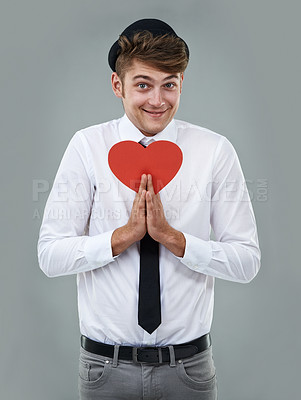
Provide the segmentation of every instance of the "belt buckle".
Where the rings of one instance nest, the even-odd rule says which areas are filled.
[[[160,364],[163,362],[162,357],[162,348],[160,347],[134,347],[132,351],[133,362],[136,363],[145,363]],[[156,350],[156,360],[154,360],[151,356],[149,360],[139,360],[139,355],[143,356],[143,353],[149,352],[148,351],[152,352],[150,354],[154,353]]]

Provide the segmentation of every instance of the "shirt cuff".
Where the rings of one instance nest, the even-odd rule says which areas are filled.
[[[89,264],[94,268],[98,268],[108,264],[116,259],[118,255],[114,257],[112,253],[111,237],[115,229],[101,234],[93,236],[88,236],[86,241],[84,245],[84,255]]]
[[[182,257],[176,257],[186,266],[192,270],[198,272],[202,273],[208,266],[212,258],[212,251],[211,246],[209,242],[186,233],[182,232],[185,238],[186,242],[184,256]]]

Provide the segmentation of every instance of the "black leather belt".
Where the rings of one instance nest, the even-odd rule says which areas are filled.
[[[120,346],[119,349],[118,358],[124,360],[131,360],[135,362],[142,362],[153,363],[170,362],[170,351],[169,346],[163,347],[142,347]],[[175,358],[177,360],[190,357],[205,350],[211,346],[211,338],[209,333],[195,340],[182,344],[172,346],[174,350]],[[81,346],[89,352],[106,357],[113,358],[114,354],[114,345],[104,344],[90,339],[82,335],[81,338]]]

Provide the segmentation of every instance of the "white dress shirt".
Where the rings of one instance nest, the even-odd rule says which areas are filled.
[[[79,320],[81,333],[94,340],[112,344],[135,345],[163,345],[184,343],[209,332],[212,322],[214,298],[214,278],[219,278],[242,283],[251,281],[259,270],[260,258],[255,218],[238,157],[231,143],[223,136],[207,129],[174,119],[162,132],[152,136],[153,140],[167,140],[175,143],[182,149],[183,163],[177,174],[159,193],[169,225],[184,233],[186,241],[184,258],[177,257],[160,244],[160,265],[162,324],[150,335],[138,325],[139,245],[138,241],[116,257],[112,256],[111,239],[113,231],[127,223],[136,193],[118,180],[108,166],[108,152],[113,145],[124,140],[140,141],[145,137],[124,114],[122,118],[79,130],[72,138],[64,154],[45,208],[38,245],[38,257],[41,268],[48,277],[77,274]],[[211,227],[216,240],[210,240]]]

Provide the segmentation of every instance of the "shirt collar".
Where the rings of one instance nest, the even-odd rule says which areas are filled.
[[[125,113],[124,116],[120,119],[118,128],[120,137],[122,141],[127,140],[131,140],[136,142],[140,141],[147,136],[142,134],[139,130],[129,119]],[[170,141],[176,143],[177,137],[177,133],[176,126],[174,118],[167,126],[164,130],[151,137],[146,137],[149,139],[153,139],[156,141],[161,140],[165,140]]]

